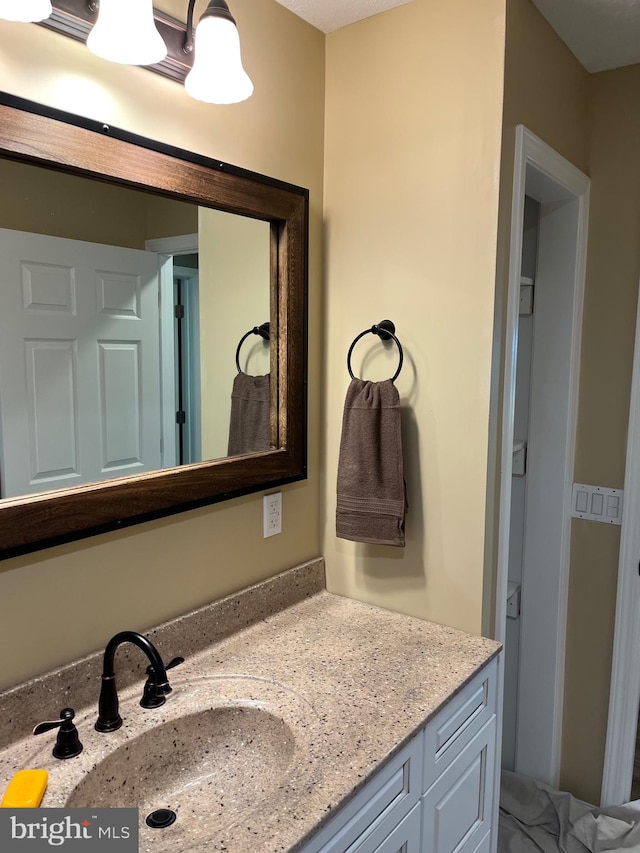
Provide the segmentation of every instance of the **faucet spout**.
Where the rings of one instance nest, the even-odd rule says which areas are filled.
[[[162,696],[170,693],[172,689],[168,682],[165,666],[159,653],[150,640],[138,632],[130,631],[122,631],[111,638],[105,649],[103,661],[103,670],[99,706],[98,718],[95,724],[95,730],[102,732],[109,732],[117,730],[122,724],[122,719],[119,713],[119,705],[115,679],[115,653],[119,646],[126,642],[132,643],[141,649],[147,657],[154,673],[156,693]]]

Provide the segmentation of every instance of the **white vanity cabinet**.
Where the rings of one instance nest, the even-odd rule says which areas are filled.
[[[309,841],[301,848],[301,853],[490,853],[496,817],[494,803],[496,764],[495,760],[497,731],[496,700],[497,663],[495,659],[488,664],[427,723],[398,754],[370,779],[356,795]]]

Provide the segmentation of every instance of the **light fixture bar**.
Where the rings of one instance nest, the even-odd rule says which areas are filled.
[[[187,25],[154,8],[154,18],[158,29],[167,47],[167,56],[161,63],[143,67],[169,78],[183,83],[193,64],[193,54],[184,53],[184,48]],[[52,0],[53,14],[39,25],[84,42],[97,18],[97,5],[87,0]]]

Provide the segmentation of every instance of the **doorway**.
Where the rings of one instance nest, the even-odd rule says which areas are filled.
[[[200,362],[199,272],[199,258],[197,253],[173,256],[174,329],[176,421],[176,464],[182,465],[202,461],[201,447]]]
[[[495,636],[505,644],[504,758],[510,769],[557,786],[560,764],[569,560],[570,511],[576,424],[580,337],[586,256],[589,178],[521,125],[516,132],[504,373],[497,590]],[[532,293],[533,312],[530,333],[530,365],[518,364],[520,300],[526,208],[537,221],[534,278],[529,274],[525,283]],[[520,585],[520,609],[507,630],[507,596],[510,582]],[[513,483],[514,439],[518,439],[517,464],[521,465],[524,450],[527,465],[515,490]],[[524,411],[524,436],[515,434],[516,398],[520,396]],[[516,610],[510,598],[511,615]]]
[[[160,318],[161,372],[162,380],[163,466],[168,467],[201,461],[201,444],[199,304],[199,233],[147,240],[144,248],[156,253],[162,310]]]

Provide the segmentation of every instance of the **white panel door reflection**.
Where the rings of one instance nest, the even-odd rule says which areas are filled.
[[[5,498],[161,468],[158,281],[156,253],[0,229],[0,495]]]

